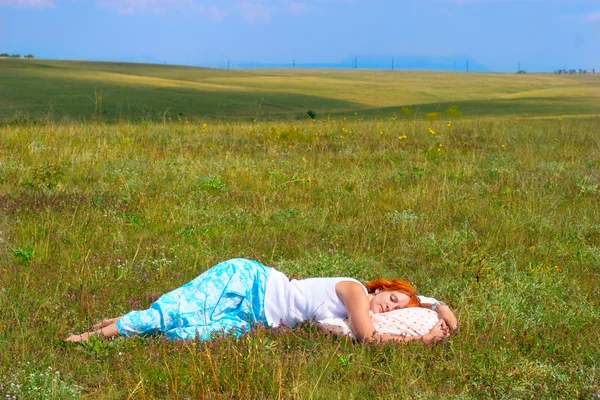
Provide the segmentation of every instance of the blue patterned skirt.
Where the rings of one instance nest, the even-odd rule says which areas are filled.
[[[162,296],[146,310],[130,312],[119,319],[117,326],[120,336],[161,334],[171,339],[193,339],[197,337],[201,340],[208,340],[216,334],[223,333],[230,333],[238,336],[251,328],[251,324],[256,323],[267,325],[264,307],[265,291],[271,269],[255,261],[243,259],[232,259],[218,264],[200,275],[190,282]]]

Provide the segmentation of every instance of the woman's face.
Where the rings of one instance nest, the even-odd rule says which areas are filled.
[[[410,301],[410,297],[403,293],[395,291],[376,291],[376,293],[372,294],[372,297],[370,301],[370,310],[376,314],[404,308],[408,305]]]

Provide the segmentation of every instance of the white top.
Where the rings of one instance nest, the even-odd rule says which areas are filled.
[[[421,306],[422,305],[432,305],[438,302],[438,300],[434,298],[430,297],[420,296],[416,296],[419,298]]]
[[[303,321],[310,320],[322,320],[328,318],[347,318],[346,308],[335,292],[335,285],[341,281],[353,281],[363,285],[355,279],[342,277],[334,278],[313,278],[301,280],[289,280],[286,275],[272,268],[268,281],[265,294],[265,313],[268,325],[274,327],[284,324],[292,327]],[[368,289],[364,288],[366,294]]]
[[[348,318],[346,308],[335,292],[335,285],[341,281],[353,281],[359,283],[368,295],[367,289],[356,279],[344,277],[330,278],[313,278],[301,280],[291,280],[283,273],[272,268],[267,283],[264,306],[266,319],[269,326],[276,327],[282,324],[292,327],[301,322],[312,319],[318,321],[330,318]],[[418,296],[422,304],[433,304],[438,301],[433,298]]]

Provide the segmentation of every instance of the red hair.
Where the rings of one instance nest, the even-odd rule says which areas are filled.
[[[369,293],[374,293],[378,289],[385,291],[396,291],[402,293],[410,297],[409,304],[405,307],[417,307],[420,305],[420,301],[416,295],[415,291],[412,285],[408,282],[400,279],[388,280],[381,278],[380,278],[364,283],[364,285],[367,289]]]

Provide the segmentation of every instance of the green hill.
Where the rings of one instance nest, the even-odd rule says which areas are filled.
[[[450,105],[457,105],[465,117],[524,115],[529,116],[600,114],[600,75],[557,76],[552,74],[476,74],[412,71],[336,70],[224,70],[189,67],[124,63],[36,60],[0,59],[0,120],[7,121],[23,118],[37,118],[50,115],[56,120],[66,117],[73,119],[88,119],[101,116],[105,120],[128,119],[158,119],[181,116],[193,119],[217,118],[224,119],[249,119],[253,118],[280,119],[301,117],[308,110],[314,110],[319,116],[351,113],[389,115],[399,112],[401,107],[409,106],[419,114],[442,112]]]

